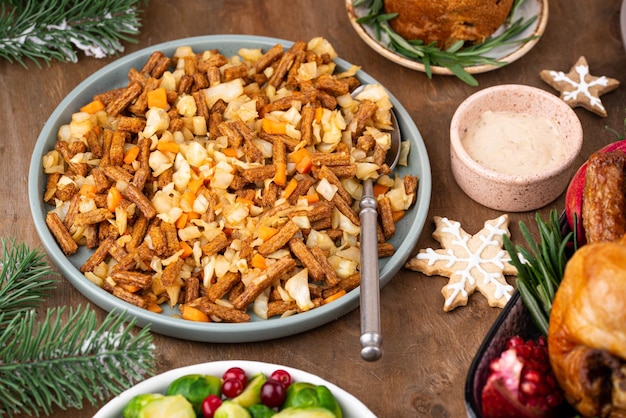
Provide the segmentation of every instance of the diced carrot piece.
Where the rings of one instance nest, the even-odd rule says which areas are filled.
[[[85,113],[94,114],[99,111],[104,109],[105,107],[104,103],[99,99],[97,99],[80,108],[80,111]]]
[[[198,178],[200,179],[194,179],[189,181],[187,187],[194,195],[198,195],[197,194],[200,188],[204,183],[204,179]]]
[[[307,157],[303,159],[298,163],[297,163],[295,167],[298,172],[302,174],[306,174],[310,172],[312,167],[312,159],[309,157]]]
[[[133,284],[123,283],[118,284],[118,285],[128,292],[133,293],[137,292],[142,289],[138,286]]]
[[[343,296],[347,293],[345,289],[342,289],[336,293],[324,299],[323,302],[325,304],[329,303],[338,299]]]
[[[257,230],[258,237],[264,240],[266,240],[278,233],[278,229],[262,224],[260,224]]]
[[[193,253],[193,249],[188,243],[184,241],[180,241],[179,245],[183,251],[183,252],[180,257],[184,259],[188,257]]]
[[[149,302],[147,305],[146,309],[147,309],[152,312],[157,313],[161,313],[162,311],[162,310],[161,306],[154,302]]]
[[[266,259],[261,254],[257,253],[252,257],[251,264],[251,266],[255,268],[265,269],[267,268]]]
[[[247,206],[249,208],[254,205],[254,202],[252,200],[245,198],[241,197],[237,197],[236,200],[236,202]]]
[[[298,183],[296,179],[295,178],[291,178],[291,179],[285,188],[282,194],[284,198],[289,198],[289,196],[293,193],[296,188]]]
[[[157,144],[156,148],[160,151],[167,151],[175,153],[179,152],[179,144],[173,141],[158,141]]]
[[[276,164],[275,162],[276,170],[274,178],[274,183],[275,183],[280,186],[284,186],[286,183],[287,174],[287,170],[286,163],[282,162],[277,162]]]
[[[198,309],[195,308],[188,305],[180,305],[180,307],[183,319],[199,322],[210,322],[210,317]]]
[[[305,196],[307,200],[308,203],[311,204],[316,203],[320,201],[320,198],[318,194],[316,193],[312,193]]]
[[[167,95],[166,91],[164,87],[160,87],[158,88],[147,92],[147,98],[148,108],[157,108],[166,109],[168,108]]]
[[[139,153],[139,147],[135,145],[129,147],[124,156],[123,160],[125,164],[131,164],[137,157]]]
[[[112,212],[115,212],[116,207],[119,205],[122,200],[122,196],[120,191],[114,186],[113,186],[108,190],[106,201],[108,210]]]
[[[192,211],[190,212],[186,212],[187,215],[189,220],[195,219],[199,219],[201,217],[199,213]]]
[[[304,174],[308,173],[312,167],[312,159],[311,154],[309,150],[305,148],[302,148],[290,154],[290,159],[295,163],[295,167],[298,172]]]
[[[323,114],[323,108],[321,107],[317,107],[315,110],[315,121],[319,123],[321,121]]]
[[[393,211],[392,214],[392,218],[394,222],[395,223],[402,219],[405,215],[405,211],[404,210],[401,210],[397,211]]]
[[[385,194],[389,189],[389,187],[378,183],[375,183],[373,187],[374,196],[377,196]]]
[[[181,229],[185,227],[189,218],[187,214],[188,213],[182,213],[178,218],[175,223],[175,225],[177,229]]]
[[[95,185],[89,184],[83,184],[80,189],[78,193],[82,196],[89,197],[95,197],[96,191],[97,190]]]
[[[277,121],[272,119],[266,118],[262,118],[262,129],[269,134],[286,134],[286,129],[287,123],[283,121]]]
[[[237,150],[229,147],[230,148],[225,148],[221,151],[227,156],[236,158],[238,155]]]
[[[306,148],[301,148],[289,154],[289,158],[295,163],[297,163],[308,154],[310,154],[309,150]]]

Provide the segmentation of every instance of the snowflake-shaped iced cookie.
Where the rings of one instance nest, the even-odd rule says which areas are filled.
[[[464,231],[459,222],[440,217],[434,217],[436,228],[432,236],[441,244],[442,249],[434,250],[430,248],[421,250],[418,254],[407,262],[405,267],[431,276],[438,275],[451,278],[448,283],[441,291],[445,299],[444,311],[449,311],[457,307],[466,305],[470,294],[478,289],[488,300],[490,306],[503,308],[512,295],[514,288],[506,282],[504,275],[513,275],[517,273],[515,267],[509,263],[510,259],[507,252],[503,249],[503,235],[511,236],[508,227],[508,215],[505,214],[495,219],[486,221],[482,230],[473,236]]]
[[[560,97],[572,108],[580,106],[600,116],[607,117],[607,112],[599,97],[619,87],[619,81],[615,79],[604,76],[598,77],[592,76],[589,71],[589,66],[584,56],[581,56],[576,63],[567,74],[561,71],[547,70],[540,71],[540,77],[547,83],[560,92]]]

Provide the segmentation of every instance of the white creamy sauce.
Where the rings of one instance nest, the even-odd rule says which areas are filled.
[[[567,153],[566,144],[560,138],[559,132],[553,122],[546,118],[523,113],[486,111],[482,113],[477,124],[468,128],[462,140],[463,146],[471,157],[484,167],[503,174],[516,175],[528,175],[543,171],[547,167],[563,160]]]

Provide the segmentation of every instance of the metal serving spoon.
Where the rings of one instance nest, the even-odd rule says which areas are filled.
[[[377,222],[378,216],[376,199],[373,192],[373,178],[364,180],[359,214],[361,226],[360,252],[361,272],[360,288],[361,356],[365,361],[377,361],[382,355],[382,339],[380,321],[380,289],[378,255],[378,245]],[[396,165],[399,159],[401,140],[401,135],[396,117],[392,108],[391,113],[391,120],[393,128],[391,132],[391,146],[387,153],[385,162],[392,170]],[[360,92],[361,86],[352,93],[353,98]]]

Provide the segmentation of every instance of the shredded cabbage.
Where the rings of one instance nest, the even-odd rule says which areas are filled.
[[[310,291],[308,285],[308,269],[303,269],[289,278],[284,285],[285,289],[296,302],[298,308],[304,311],[311,309],[315,306],[311,300],[310,295]]]

